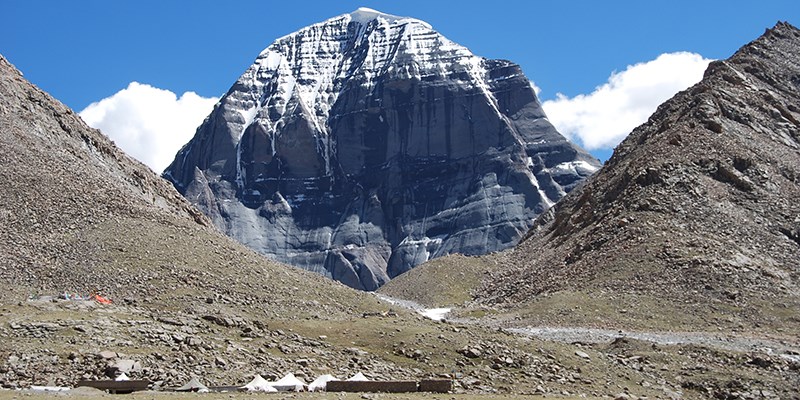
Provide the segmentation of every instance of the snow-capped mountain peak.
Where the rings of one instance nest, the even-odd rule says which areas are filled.
[[[376,76],[391,75],[421,79],[433,75],[446,75],[456,68],[476,76],[482,75],[481,58],[475,56],[466,48],[451,41],[432,29],[429,24],[416,19],[391,15],[367,8],[360,8],[350,14],[344,14],[310,26],[278,39],[260,53],[254,63],[240,78],[238,84],[263,91],[266,81],[277,85],[277,97],[274,102],[275,109],[282,112],[293,96],[297,95],[302,105],[317,116],[316,124],[322,126],[329,117],[329,108],[336,100],[339,92],[334,89],[335,84],[346,79],[360,79],[362,85],[370,86]],[[250,91],[242,98],[243,122],[238,133],[233,139],[238,141],[244,131],[253,121],[262,119],[265,114],[259,111],[264,105],[258,103],[263,96],[253,96],[254,92]]]
[[[374,20],[380,19],[389,23],[408,22],[420,23],[431,29],[430,25],[423,21],[412,18],[393,15],[381,12],[370,8],[361,7],[356,10],[348,14],[351,21],[360,23],[365,25]]]
[[[325,274],[356,288],[371,290],[425,260],[454,252],[480,254],[513,246],[536,217],[600,165],[596,160],[561,136],[547,121],[529,81],[518,66],[508,61],[483,59],[443,36],[423,21],[360,9],[301,29],[270,44],[237,81],[164,174],[185,195],[211,216],[219,227],[244,244],[280,260]],[[564,168],[585,162],[590,168]]]

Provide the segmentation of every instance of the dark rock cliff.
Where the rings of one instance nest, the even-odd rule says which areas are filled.
[[[163,174],[185,196],[207,214],[224,232],[250,247],[279,260],[327,275],[357,289],[374,290],[391,278],[431,258],[452,253],[479,254],[500,250],[515,244],[536,217],[599,167],[598,161],[562,137],[547,120],[528,79],[515,63],[476,57],[465,48],[446,39],[422,21],[363,9],[316,24],[280,39],[264,50],[224,97]]]

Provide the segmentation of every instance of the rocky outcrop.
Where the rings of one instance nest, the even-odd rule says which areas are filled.
[[[253,65],[240,77],[163,174],[175,187],[231,237],[273,258],[326,275],[355,288],[373,290],[394,277],[431,258],[452,253],[479,254],[500,250],[515,244],[536,217],[598,168],[599,162],[561,136],[547,120],[528,79],[516,63],[475,57],[469,50],[443,37],[422,21],[360,9],[281,37],[260,54]]]

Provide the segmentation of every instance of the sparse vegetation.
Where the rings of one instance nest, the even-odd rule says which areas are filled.
[[[379,289],[379,293],[402,299],[410,299],[420,304],[430,307],[460,306],[473,300],[472,293],[482,282],[486,273],[496,266],[496,262],[483,257],[470,257],[456,254],[451,256],[434,259],[425,265],[425,269],[415,268],[403,274],[401,279],[391,281]]]

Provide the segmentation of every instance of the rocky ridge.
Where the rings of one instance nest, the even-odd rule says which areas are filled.
[[[275,41],[257,57],[252,66],[239,78],[162,175],[227,234],[247,246],[280,261],[318,272],[355,288],[373,290],[417,264],[449,253],[480,254],[501,250],[516,243],[536,217],[599,167],[598,161],[562,137],[547,120],[531,86],[518,65],[508,61],[483,59],[441,35],[423,21],[362,9],[309,26]]]
[[[681,323],[718,324],[743,330],[772,325],[787,333],[800,328],[800,320],[785,313],[800,305],[800,242],[796,237],[800,221],[800,205],[794,200],[800,197],[800,78],[800,31],[786,23],[780,23],[727,59],[711,63],[701,82],[661,105],[648,122],[636,129],[615,151],[605,167],[587,184],[564,198],[559,205],[538,219],[527,240],[495,261],[509,267],[496,269],[477,296],[485,302],[508,304],[533,301],[564,290],[598,292],[607,300],[615,294],[631,294],[633,298],[648,299],[654,308],[641,311],[674,316]]]

